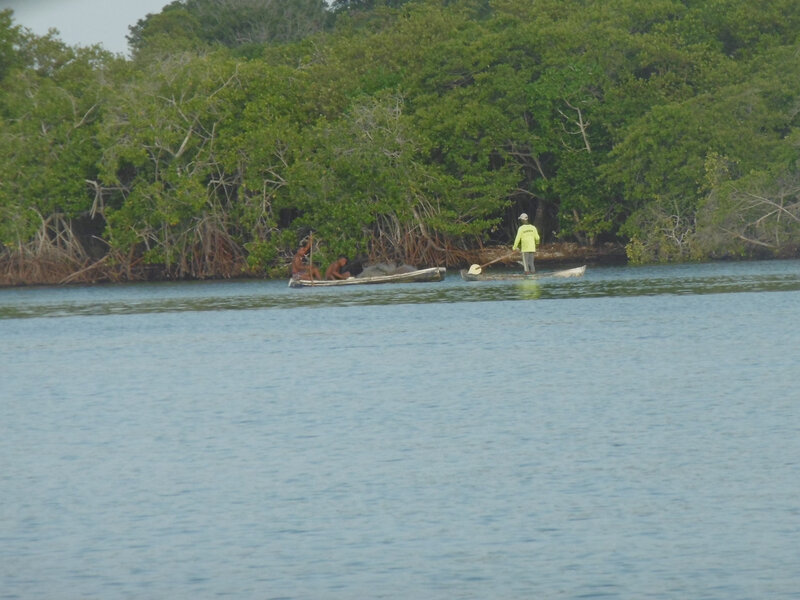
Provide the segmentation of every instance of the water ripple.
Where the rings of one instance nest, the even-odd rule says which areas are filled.
[[[284,309],[307,307],[512,301],[582,298],[722,294],[728,293],[800,291],[800,261],[771,261],[754,263],[733,263],[643,267],[590,267],[583,278],[470,282],[462,281],[457,273],[451,272],[443,282],[381,285],[338,288],[313,288],[289,289],[283,281],[240,281],[140,284],[8,289],[0,290],[0,319],[214,311],[227,310]]]
[[[441,283],[347,289],[290,290],[283,282],[226,282],[0,290],[0,458],[0,598],[125,600],[130,598],[457,599],[691,598],[797,600],[800,587],[797,564],[800,427],[796,392],[797,292],[797,275],[797,262],[591,269],[582,280],[467,283],[454,276]]]

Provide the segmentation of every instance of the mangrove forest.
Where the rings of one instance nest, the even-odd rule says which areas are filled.
[[[546,244],[568,243],[590,249],[614,243],[635,263],[800,256],[800,3],[793,0],[249,0],[177,0],[130,26],[128,55],[111,54],[101,46],[67,46],[54,30],[42,37],[16,23],[12,10],[0,11],[0,285],[283,276],[299,243],[313,234],[315,262],[328,263],[340,255],[423,265],[463,266],[478,249],[511,244],[520,212],[528,212]]]

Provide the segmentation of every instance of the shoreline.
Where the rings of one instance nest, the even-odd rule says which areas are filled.
[[[583,246],[573,242],[542,244],[536,253],[537,264],[544,265],[591,264],[626,264],[627,260],[624,245],[610,243],[595,247]],[[170,281],[200,281],[196,279],[173,279],[151,278],[116,281],[101,277],[93,280],[89,278],[78,278],[74,275],[83,272],[88,273],[103,261],[102,259],[93,265],[85,266],[71,273],[62,268],[55,268],[50,271],[51,277],[42,277],[38,280],[22,281],[6,274],[0,278],[0,289],[13,288],[52,286],[95,285],[165,282]],[[514,266],[520,258],[520,253],[508,257],[511,251],[509,246],[488,246],[463,255],[466,259],[445,265],[449,269],[467,268],[472,264],[484,264],[495,261],[495,265]],[[239,276],[225,277],[221,276],[207,278],[202,281],[239,280],[282,280],[283,276],[275,277],[243,274]]]

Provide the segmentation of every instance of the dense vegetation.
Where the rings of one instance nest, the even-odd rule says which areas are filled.
[[[11,11],[0,12],[0,276],[4,283],[64,280],[227,277],[245,274],[282,274],[299,240],[313,230],[320,263],[340,253],[435,264],[458,264],[476,246],[509,242],[520,210],[532,214],[546,241],[625,242],[630,260],[644,262],[756,256],[798,256],[800,241],[800,3],[791,0],[395,0],[267,0],[177,0],[130,28],[131,58],[111,55],[99,47],[67,47],[53,33],[42,38],[15,24]]]

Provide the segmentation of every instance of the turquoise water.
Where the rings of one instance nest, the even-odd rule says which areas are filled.
[[[452,274],[442,283],[289,290],[285,282],[234,282],[10,289],[0,292],[0,598],[38,599],[197,598],[693,598],[800,598],[800,394],[797,389],[800,298],[800,261],[590,269],[582,279],[467,283]]]

